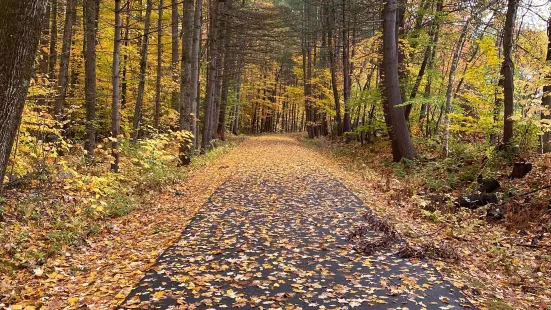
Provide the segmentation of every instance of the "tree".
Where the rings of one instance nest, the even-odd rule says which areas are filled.
[[[35,57],[38,47],[41,31],[42,21],[46,12],[47,0],[29,0],[25,1],[15,0],[0,0],[0,7],[0,31],[0,37],[3,41],[0,45],[0,172],[0,192],[14,139],[17,133],[30,80],[32,74]]]
[[[84,0],[84,16],[85,42],[86,46],[85,55],[85,90],[86,112],[86,139],[85,148],[89,156],[93,156],[95,146],[96,132],[96,91],[96,49],[97,29],[99,9],[99,0]]]
[[[510,118],[513,116],[514,106],[514,83],[513,79],[514,69],[514,65],[512,56],[513,46],[513,38],[515,29],[515,22],[519,0],[508,0],[508,5],[504,29],[503,47],[504,57],[502,65],[504,102],[504,125],[503,144],[507,146],[512,142],[513,134],[513,120]]]
[[[547,110],[542,111],[541,118],[548,121],[548,126],[551,126],[551,84],[546,84],[543,88],[542,107]],[[551,132],[549,127],[542,137],[543,151],[546,153],[551,152]],[[548,41],[546,55],[546,62],[549,64],[551,61],[551,18],[549,18],[547,22],[547,33]],[[549,75],[547,78],[549,79]]]
[[[391,138],[395,141],[392,145],[394,149],[393,151],[399,153],[399,159],[404,158],[415,158],[416,154],[407,125],[403,107],[399,107],[402,103],[398,73],[398,56],[396,24],[397,6],[397,0],[389,0],[384,4],[383,17],[383,55],[384,73],[385,91],[389,109],[389,116],[392,128],[392,133]]]
[[[161,88],[162,68],[162,28],[163,6],[163,0],[159,0],[158,8],[157,39],[157,73],[156,82],[155,103],[154,124],[154,128],[159,129],[160,124],[161,108],[161,94],[162,86]]]
[[[149,38],[150,24],[151,18],[152,4],[152,0],[147,0],[145,17],[144,24],[144,30],[141,45],[140,55],[139,78],[138,92],[137,97],[133,119],[133,143],[137,142],[140,134],[140,126],[142,118],[142,109],[144,98],[145,92],[146,72],[147,60],[148,56]]]
[[[114,173],[119,171],[119,149],[118,151],[120,128],[120,70],[121,30],[122,25],[121,16],[121,0],[115,0],[115,30],[113,55],[112,76],[112,84],[113,88],[111,114],[111,124],[112,150],[111,154],[113,158],[111,165],[111,169]]]
[[[183,5],[183,10],[184,10],[182,22],[183,35],[182,42],[181,84],[180,85],[180,107],[179,130],[191,130],[191,124],[190,120],[192,111],[192,102],[193,98],[192,93],[192,85],[194,82],[192,79],[192,53],[194,29],[194,0],[184,0]],[[189,147],[186,143],[182,143],[180,149],[180,163],[188,165],[190,161]]]
[[[179,20],[178,7],[178,0],[171,0],[171,63],[171,67],[172,77],[174,84],[178,84],[178,70],[177,70],[179,62],[179,45],[178,40],[179,36],[178,29]],[[179,105],[179,93],[175,88],[171,95],[172,106],[174,110],[178,111],[180,110]]]
[[[211,119],[214,114],[214,98],[216,89],[217,73],[218,43],[218,26],[219,0],[210,0],[209,14],[210,18],[209,37],[209,61],[207,77],[206,93],[203,124],[201,147],[201,151],[204,152],[209,149],[212,133],[212,123]]]
[[[200,93],[199,95],[200,55],[201,45],[202,23],[202,12],[203,0],[197,0],[194,13],[194,27],[192,52],[191,56],[192,60],[191,65],[191,101],[192,99],[191,108],[193,115],[191,118],[191,131],[194,136],[193,143],[193,147],[196,148],[198,143],[198,135],[197,120],[199,116],[198,109]]]
[[[62,122],[67,91],[68,83],[69,65],[71,53],[71,44],[73,31],[73,27],[76,11],[76,0],[67,0],[62,45],[62,50],[60,58],[60,68],[58,80],[58,92],[54,110],[54,114],[58,122]]]

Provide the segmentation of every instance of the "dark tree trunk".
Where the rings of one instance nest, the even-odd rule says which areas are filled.
[[[128,61],[128,52],[125,52],[123,56],[122,65],[122,81],[120,99],[120,108],[124,110],[127,104],[128,85],[127,81]],[[125,14],[126,14],[125,21],[123,44],[126,49],[129,45],[129,35],[131,11],[131,6],[129,1],[126,5]]]
[[[154,124],[154,128],[159,129],[160,127],[161,105],[161,94],[162,86],[161,88],[162,68],[162,28],[163,6],[163,0],[159,0],[158,7],[158,12],[157,35],[157,71],[156,84],[155,103]]]
[[[179,20],[178,7],[178,0],[171,0],[171,61],[171,66],[172,78],[175,85],[178,83],[178,77],[179,51],[178,40],[179,36],[178,29]],[[179,93],[177,90],[173,90],[171,94],[171,100],[173,109],[180,112],[179,99]]]
[[[519,1],[520,0],[509,0],[504,29],[504,39],[503,43],[504,57],[502,65],[504,101],[504,126],[503,145],[510,145],[513,137],[513,120],[510,118],[513,116],[514,106],[514,83],[513,79],[514,71],[514,66],[512,57],[513,45],[514,44],[513,40],[515,23]]]
[[[85,53],[85,90],[86,112],[86,136],[85,149],[90,157],[94,155],[96,132],[96,48],[97,26],[99,4],[99,0],[85,0],[83,10],[84,14],[85,44],[86,48]]]
[[[194,136],[193,147],[196,148],[198,143],[198,137],[199,133],[197,127],[197,121],[199,117],[198,109],[200,96],[199,87],[200,60],[202,24],[202,12],[203,0],[197,0],[194,13],[194,28],[192,52],[191,75],[191,93],[192,107],[191,107],[193,115],[191,118],[191,130]]]
[[[121,38],[121,0],[115,0],[115,26],[114,47],[113,56],[112,79],[112,84],[113,88],[112,99],[111,124],[112,146],[112,154],[113,160],[111,163],[111,169],[114,173],[119,171],[119,153],[118,148],[119,142],[118,142],[120,131],[120,88],[120,60]]]
[[[194,0],[184,0],[183,5],[183,13],[184,11],[182,22],[183,35],[182,46],[182,58],[181,69],[180,108],[179,129],[189,131],[191,128],[190,120],[192,111],[192,103],[193,99],[192,92],[193,83],[191,75],[192,57],[193,39],[194,31],[193,27],[194,21]],[[182,143],[180,147],[180,165],[188,165],[190,162],[190,153],[191,149],[189,145]]]
[[[21,119],[24,104],[33,70],[33,66],[40,38],[42,21],[45,16],[47,0],[1,0],[0,5],[0,37],[3,41],[0,45],[0,172],[0,193],[13,144]]]
[[[224,60],[222,81],[220,99],[220,105],[218,117],[217,135],[221,141],[225,141],[226,123],[226,118],[228,95],[230,80],[232,76],[232,66],[234,59],[232,52],[230,49],[230,45],[232,42],[232,33],[229,29],[233,28],[227,12],[231,11],[232,7],[232,0],[226,0],[226,12],[225,17],[226,19],[224,27],[227,29],[226,32],[224,46]]]
[[[416,152],[412,142],[406,121],[403,107],[397,107],[402,103],[398,71],[398,59],[396,42],[396,28],[397,0],[389,0],[384,4],[383,21],[383,51],[384,73],[384,78],[386,94],[386,98],[388,105],[390,122],[392,126],[392,138],[395,142],[392,143],[393,148],[397,148],[392,152],[399,152],[400,158],[412,158],[416,157]]]
[[[50,10],[51,16],[50,42],[49,49],[49,70],[48,68],[49,77],[52,78],[55,76],[55,72],[57,63],[57,35],[58,29],[57,25],[58,5],[58,0],[51,0],[51,6]]]
[[[152,0],[147,0],[146,12],[145,16],[144,25],[144,35],[142,39],[141,38],[142,42],[140,54],[140,66],[138,91],[136,104],[134,113],[133,124],[133,142],[135,143],[139,137],[140,133],[140,126],[142,118],[142,108],[144,99],[146,76],[147,59],[148,55],[149,37],[150,25],[152,6]]]
[[[68,84],[69,65],[73,30],[73,24],[75,19],[76,9],[76,0],[67,0],[67,3],[65,17],[65,22],[63,35],[62,50],[60,60],[60,68],[58,80],[58,92],[54,110],[54,114],[57,120],[61,122],[63,118],[63,112],[65,104],[65,100],[67,92]]]
[[[547,120],[549,126],[551,126],[551,85],[548,84],[543,87],[543,91],[542,106],[548,110],[544,114],[543,112],[541,118]],[[551,152],[551,135],[550,131],[545,131],[542,137],[543,144],[542,146],[545,153]],[[548,21],[547,30],[548,41],[546,57],[546,61],[549,62],[551,61],[551,17]]]
[[[343,54],[343,84],[344,106],[344,117],[343,132],[347,132],[351,131],[351,119],[349,102],[351,91],[350,52],[350,48],[348,36],[349,36],[348,26],[346,16],[346,0],[342,0],[342,6],[343,22],[342,26]]]
[[[203,123],[202,140],[201,144],[202,148],[201,152],[206,152],[209,148],[211,137],[211,128],[212,126],[211,121],[214,110],[214,93],[216,89],[217,73],[217,61],[218,51],[217,47],[218,43],[218,22],[219,0],[210,0],[210,10],[209,45],[209,54],[208,77],[206,88],[206,94],[204,114]]]

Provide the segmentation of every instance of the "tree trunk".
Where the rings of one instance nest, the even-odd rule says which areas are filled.
[[[442,155],[446,158],[449,154],[449,130],[450,124],[449,113],[451,113],[451,108],[452,104],[454,83],[455,79],[455,75],[462,52],[464,44],[466,39],[467,33],[472,17],[469,17],[465,23],[461,31],[460,36],[455,46],[452,58],[452,62],[450,68],[448,78],[448,82],[446,94],[446,102],[443,111],[443,123],[444,129],[442,141]]]
[[[50,34],[49,57],[49,69],[48,71],[50,79],[54,77],[57,63],[57,35],[58,29],[57,25],[58,5],[58,0],[52,0],[51,3],[50,14],[51,12],[51,25]]]
[[[504,39],[503,43],[504,57],[502,65],[503,78],[504,108],[504,127],[503,144],[507,146],[511,144],[513,136],[513,120],[510,118],[513,116],[514,108],[514,83],[513,79],[514,71],[514,65],[512,57],[513,46],[514,42],[513,41],[515,22],[519,1],[520,0],[508,0],[508,6],[505,23],[504,32]]]
[[[217,32],[217,17],[219,9],[219,0],[210,0],[210,9],[209,45],[209,52],[208,79],[206,87],[206,93],[204,114],[203,123],[202,140],[201,144],[202,148],[201,151],[206,152],[209,148],[211,137],[211,120],[214,106],[214,94],[216,86],[217,64],[216,65],[218,53],[217,47],[218,43]]]
[[[0,45],[0,172],[0,193],[13,144],[21,119],[24,104],[27,93],[40,38],[42,21],[45,16],[47,0],[1,0],[0,5],[0,29],[0,37],[3,41]]]
[[[182,50],[181,77],[180,100],[180,108],[179,129],[188,131],[191,129],[191,125],[190,121],[192,112],[192,103],[193,99],[192,92],[193,82],[191,74],[193,39],[194,31],[193,27],[194,23],[194,0],[184,0],[183,5],[183,14],[182,27],[183,31]],[[180,165],[188,165],[190,162],[190,154],[191,149],[189,145],[182,143],[180,147]]]
[[[136,104],[134,113],[133,124],[133,142],[135,143],[139,137],[140,133],[140,125],[142,117],[142,108],[144,96],[146,77],[147,58],[148,54],[149,39],[150,23],[152,7],[152,0],[147,0],[146,13],[144,23],[144,35],[142,39],[142,44],[140,54],[140,66],[138,91]]]
[[[412,158],[416,157],[416,152],[412,142],[406,121],[403,107],[397,107],[402,103],[399,80],[398,69],[398,57],[396,35],[397,0],[389,0],[384,4],[383,21],[383,49],[384,77],[386,93],[386,99],[388,103],[389,116],[392,127],[392,139],[396,142],[391,145],[398,150],[393,151],[399,151],[400,158]]]
[[[232,33],[230,29],[232,29],[231,19],[230,19],[229,14],[224,14],[226,19],[224,27],[227,29],[226,32],[224,46],[224,60],[222,81],[222,85],[220,103],[220,107],[218,117],[217,136],[221,139],[219,140],[225,141],[226,122],[226,118],[228,95],[230,80],[232,76],[232,66],[234,59],[232,52],[230,49],[230,45],[232,41]],[[226,0],[226,13],[230,12],[232,9],[232,0]]]
[[[179,20],[178,7],[178,0],[171,0],[171,61],[171,66],[172,78],[175,85],[178,83],[178,77],[179,51],[178,40],[179,36],[178,29]],[[171,100],[173,109],[180,112],[179,93],[177,90],[173,90],[171,94]]]
[[[342,6],[343,22],[342,27],[343,51],[343,81],[344,109],[344,117],[343,132],[347,132],[351,131],[351,119],[349,102],[351,91],[350,52],[350,48],[348,36],[349,35],[348,26],[346,18],[346,0],[342,0]]]
[[[127,104],[128,86],[127,80],[128,66],[128,52],[126,49],[129,45],[129,35],[131,11],[131,2],[127,2],[125,12],[126,13],[125,22],[123,43],[125,48],[125,52],[123,56],[122,67],[122,81],[120,99],[120,108],[124,110]]]
[[[197,121],[199,116],[198,109],[200,95],[199,90],[200,59],[202,24],[202,12],[203,0],[197,0],[194,15],[194,28],[192,52],[191,75],[191,83],[192,81],[191,90],[191,109],[193,114],[191,117],[191,130],[194,136],[193,143],[193,147],[197,149],[198,137]]]
[[[547,110],[542,113],[541,118],[548,121],[546,125],[551,126],[551,85],[547,84],[543,88],[542,106]],[[543,144],[542,146],[545,153],[551,152],[551,131],[550,133],[551,128],[548,127],[546,133],[545,131],[542,137]],[[547,28],[548,43],[547,47],[546,60],[549,63],[551,60],[551,17],[548,21]]]
[[[54,110],[55,119],[60,123],[63,119],[63,113],[68,85],[68,78],[70,57],[73,27],[76,11],[76,0],[67,0],[64,30],[63,35],[62,50],[60,60],[60,68],[58,80],[58,92]]]
[[[330,66],[331,82],[333,94],[333,98],[335,103],[335,107],[336,115],[335,117],[337,126],[337,135],[343,135],[342,126],[341,111],[340,100],[338,90],[336,71],[337,68],[335,52],[336,48],[334,48],[333,40],[334,40],[333,34],[334,20],[334,11],[332,8],[331,13],[328,13],[328,18],[327,24],[328,34],[327,43],[328,41],[329,60]]]
[[[162,62],[162,28],[163,6],[163,0],[159,0],[158,9],[157,38],[157,69],[155,101],[154,127],[154,128],[159,129],[160,125],[161,107],[161,94]]]
[[[120,93],[120,60],[121,38],[121,0],[115,0],[115,28],[114,45],[113,56],[112,79],[112,84],[113,88],[112,99],[111,122],[112,148],[112,154],[113,160],[111,163],[111,169],[114,173],[119,171],[119,153],[118,148],[119,142],[118,142],[120,131],[120,113],[119,109]]]
[[[85,44],[86,48],[85,53],[85,90],[86,112],[86,136],[85,149],[91,157],[94,155],[96,132],[96,58],[96,45],[97,29],[96,27],[98,18],[99,0],[85,0],[83,4],[85,37]]]

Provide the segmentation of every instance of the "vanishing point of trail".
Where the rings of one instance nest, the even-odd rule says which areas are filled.
[[[291,137],[279,136],[250,137],[239,146],[242,159],[233,167],[220,167],[233,170],[231,175],[215,192],[182,234],[181,239],[166,250],[151,269],[131,292],[120,308],[201,309],[274,309],[458,309],[468,304],[462,294],[447,281],[443,281],[439,273],[425,261],[402,259],[386,252],[367,257],[356,253],[346,238],[350,230],[367,208],[363,202],[327,171],[319,161],[319,155],[303,146]]]

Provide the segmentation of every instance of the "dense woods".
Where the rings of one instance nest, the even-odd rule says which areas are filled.
[[[385,2],[366,0],[254,0],[0,0],[0,192],[39,191],[58,194],[55,205],[74,198],[86,212],[74,211],[85,226],[101,218],[128,213],[126,197],[174,180],[181,169],[239,135],[303,132],[312,141],[330,141],[341,147],[377,148],[385,151],[379,163],[407,173],[414,162],[425,169],[430,161],[446,172],[446,185],[424,185],[428,192],[463,195],[486,174],[498,178],[498,169],[512,169],[513,163],[550,159],[541,154],[551,153],[551,66],[551,22],[548,2],[527,0],[389,0]],[[12,265],[28,267],[53,255],[56,249],[34,257],[19,256]],[[546,172],[530,189],[549,186]],[[471,166],[470,174],[458,177],[450,170]],[[0,223],[9,210],[1,205],[8,200],[0,197]],[[508,198],[517,194],[516,187],[505,194]],[[88,229],[77,233],[88,237]],[[454,185],[451,178],[462,179]]]

